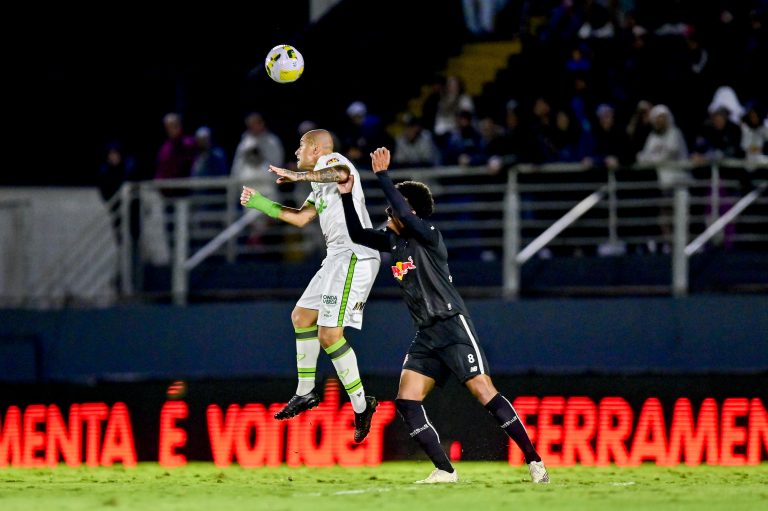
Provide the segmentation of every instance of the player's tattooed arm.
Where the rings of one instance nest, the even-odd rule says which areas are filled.
[[[338,165],[314,171],[304,172],[298,172],[280,168],[270,165],[269,171],[279,176],[277,180],[278,183],[289,182],[308,182],[331,183],[337,183],[346,181],[350,174],[349,168],[345,165]]]

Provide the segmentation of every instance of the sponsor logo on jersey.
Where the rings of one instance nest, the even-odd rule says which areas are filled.
[[[410,269],[416,269],[416,267],[411,256],[409,256],[407,261],[403,262],[399,261],[393,266],[391,266],[392,272],[394,277],[402,282],[403,277],[407,274]]]
[[[333,295],[322,295],[322,301],[324,304],[333,305],[337,304],[337,296]]]
[[[340,160],[337,158],[329,158],[331,159],[327,160],[326,165],[329,166],[333,164],[340,163]]]

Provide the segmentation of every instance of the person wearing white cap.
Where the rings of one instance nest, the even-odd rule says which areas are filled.
[[[652,108],[649,113],[652,129],[646,140],[644,147],[637,156],[637,162],[642,163],[651,163],[655,164],[687,161],[688,157],[688,149],[682,133],[675,124],[673,115],[666,105],[660,104]],[[659,183],[662,188],[667,189],[671,187],[679,181],[688,177],[688,172],[678,165],[658,165],[657,170]]]

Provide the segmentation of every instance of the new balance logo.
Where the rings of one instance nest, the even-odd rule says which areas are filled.
[[[366,304],[366,302],[358,302],[354,304],[353,311],[363,311],[364,308]]]
[[[476,372],[478,370],[478,366],[473,366],[470,368],[470,372]]]
[[[501,425],[501,428],[505,428],[511,425],[516,421],[518,420],[518,419],[517,415],[510,420]]]
[[[426,430],[430,427],[428,426],[430,425],[426,424],[421,427],[414,430],[415,431],[410,432],[410,437],[413,437]]]

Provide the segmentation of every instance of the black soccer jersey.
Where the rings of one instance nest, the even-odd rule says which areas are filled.
[[[401,289],[410,313],[417,327],[429,326],[439,319],[444,319],[460,314],[468,315],[465,304],[452,282],[447,259],[447,250],[440,232],[431,222],[420,218],[413,213],[407,202],[397,190],[386,172],[379,172],[377,176],[385,193],[397,216],[406,227],[398,234],[388,229],[378,230],[363,228],[355,212],[351,194],[342,194],[342,198],[348,230],[353,242],[373,248],[383,252],[390,252],[393,256],[391,271]]]

